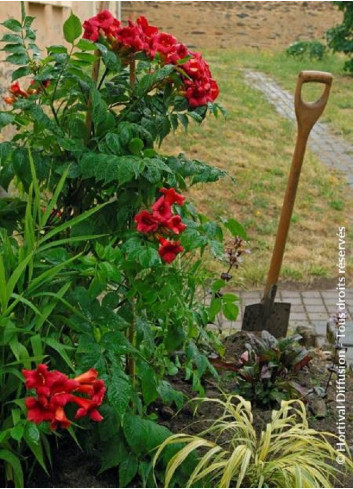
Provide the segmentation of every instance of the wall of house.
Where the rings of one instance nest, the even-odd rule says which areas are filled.
[[[26,13],[31,16],[35,16],[34,27],[37,31],[37,36],[38,44],[43,46],[62,42],[62,24],[68,16],[71,10],[83,20],[95,15],[97,7],[100,2],[96,1],[66,1],[41,0],[37,1],[25,1]],[[21,13],[21,1],[12,1],[10,2],[0,1],[0,20],[1,22],[8,18],[15,18],[20,19]],[[104,2],[109,4],[109,10],[116,14],[118,3],[117,1]],[[0,26],[0,34],[6,33],[6,29]]]

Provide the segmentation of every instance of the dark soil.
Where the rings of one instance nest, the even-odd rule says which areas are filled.
[[[94,488],[103,487],[118,487],[118,475],[117,470],[109,470],[98,476],[99,466],[99,461],[96,453],[89,455],[79,450],[70,437],[63,437],[58,446],[53,448],[53,476],[49,478],[39,469],[35,471],[25,487],[62,487],[73,488],[90,487]],[[190,402],[179,412],[170,406],[166,406],[161,403],[156,403],[150,408],[159,416],[160,424],[166,426],[174,433],[186,432],[192,434],[199,433],[221,414],[213,403],[206,403],[199,406],[196,416],[194,410],[196,403]],[[327,368],[332,363],[326,359],[322,351],[318,349],[314,353],[313,361],[299,373],[296,379],[303,386],[309,388],[316,386],[326,387],[329,374]],[[336,433],[337,414],[335,408],[335,375],[333,375],[326,400],[327,414],[323,419],[317,419],[309,410],[309,425],[317,430]],[[347,376],[346,414],[346,440],[349,446],[353,447],[353,375],[350,371]],[[227,349],[225,357],[226,362],[232,362],[244,352],[244,345],[248,340],[247,333],[239,332],[225,340]],[[264,410],[257,408],[253,408],[255,430],[260,434],[270,420],[271,416],[271,410]],[[175,388],[181,391],[190,399],[196,396],[190,385],[180,375],[169,380]],[[204,385],[207,397],[214,398],[221,396],[217,382],[212,377],[205,379]],[[222,389],[228,392],[232,392],[235,385],[231,372],[220,371]],[[349,474],[337,487],[353,487],[353,474]]]
[[[205,403],[200,406],[197,416],[192,416],[192,407],[188,405],[180,412],[164,420],[162,415],[161,423],[175,433],[185,432],[195,434],[206,428],[210,422],[214,422],[218,415],[214,403]],[[318,349],[313,351],[313,358],[309,365],[297,374],[294,380],[308,390],[316,387],[326,388],[329,378],[328,368],[332,365],[332,360],[327,360],[326,351],[331,349],[330,345],[325,345],[324,350]],[[337,434],[337,426],[338,414],[336,410],[335,393],[335,385],[336,375],[332,374],[325,400],[327,411],[326,416],[322,418],[316,417],[311,410],[311,400],[307,405],[309,423],[310,427],[319,431],[324,431]],[[353,444],[353,372],[346,373],[346,397],[345,401],[346,411],[346,441],[352,452]],[[225,339],[226,349],[225,360],[230,363],[235,361],[245,350],[245,343],[249,341],[247,334],[241,331]],[[272,409],[265,410],[253,406],[254,426],[256,431],[259,435],[271,418]],[[205,382],[206,397],[214,398],[222,396],[214,380],[208,378]],[[181,390],[191,398],[193,394],[189,386],[181,379],[177,379],[172,382],[175,388]],[[235,385],[229,372],[221,383],[223,391],[231,393]],[[344,477],[336,487],[353,487],[353,472]],[[224,377],[224,371],[220,371],[221,376]],[[160,412],[164,412],[164,406]]]
[[[329,379],[329,373],[328,369],[332,364],[332,360],[327,360],[321,349],[317,349],[313,351],[313,358],[309,365],[297,374],[295,380],[308,390],[319,386],[325,388]],[[336,427],[337,415],[335,411],[335,383],[336,375],[333,374],[327,393],[326,403],[327,407],[327,416],[322,419],[317,419],[309,412],[310,425],[314,428],[320,431],[328,431],[336,434]],[[226,349],[225,360],[229,363],[236,360],[245,350],[245,343],[249,341],[246,332],[238,332],[225,339]],[[353,448],[353,373],[348,371],[346,379],[346,407],[348,411],[346,419],[347,423],[346,440],[349,446]],[[191,417],[192,409],[187,405],[180,413],[165,421],[160,422],[176,433],[185,430],[189,424],[196,420]],[[206,397],[220,397],[220,392],[214,379],[210,378],[205,380],[205,392]],[[234,382],[231,377],[231,373],[224,373],[224,370],[220,370],[222,389],[228,393],[232,392]],[[172,381],[174,388],[181,390],[192,399],[193,395],[190,385],[180,378]],[[263,409],[253,408],[253,413],[259,416],[262,420],[259,427],[259,433],[263,428],[267,421],[266,413],[270,414],[272,410],[264,411]],[[202,408],[199,412],[201,418],[205,416]],[[214,413],[211,413],[210,419],[215,420]],[[327,349],[331,348],[326,344]]]
[[[100,469],[98,454],[96,453],[89,455],[78,448],[70,436],[65,436],[59,441],[57,446],[52,447],[53,470],[49,478],[38,465],[30,478],[27,482],[26,487],[31,488],[112,488],[118,487],[118,470],[109,470],[100,475],[97,475]]]

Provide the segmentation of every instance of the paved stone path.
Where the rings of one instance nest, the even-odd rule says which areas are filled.
[[[291,310],[289,322],[289,329],[293,331],[298,326],[311,326],[323,343],[326,336],[326,328],[329,317],[337,312],[338,293],[336,289],[319,291],[311,290],[304,291],[282,290],[278,289],[276,301],[291,303]],[[326,166],[340,170],[346,176],[349,187],[353,188],[353,147],[341,137],[334,134],[326,123],[317,123],[311,132],[308,144],[310,148]],[[295,121],[294,98],[290,93],[284,90],[268,76],[264,73],[245,70],[245,78],[249,85],[261,91],[270,103],[274,105],[278,113],[288,119]],[[242,319],[246,305],[260,302],[262,297],[262,290],[248,292],[244,291],[236,292],[240,300],[240,309],[237,321],[231,322],[219,316],[219,326],[224,333],[228,334],[241,329]],[[349,335],[353,337],[353,322],[353,289],[346,289],[346,318]]]
[[[331,168],[335,168],[339,170],[346,176],[348,184],[353,188],[353,146],[351,145],[341,137],[334,134],[327,124],[319,122],[314,127],[310,135],[308,144],[310,148],[320,159],[325,164]],[[288,119],[295,120],[294,104],[293,97],[290,93],[284,90],[266,74],[259,72],[254,72],[249,70],[245,70],[245,79],[249,85],[261,91],[270,103],[274,105],[279,114]]]
[[[304,291],[282,290],[279,289],[276,296],[276,301],[281,302],[287,302],[291,303],[291,311],[290,315],[289,328],[294,330],[298,326],[311,326],[316,329],[316,333],[320,336],[326,336],[326,325],[331,315],[337,312],[338,293],[336,289],[319,291],[311,290]],[[222,329],[228,333],[232,331],[240,330],[245,307],[246,305],[260,302],[263,291],[259,290],[256,291],[246,291],[234,292],[240,297],[240,309],[237,321],[233,322],[221,319]],[[346,289],[346,298],[345,298],[347,321],[353,319],[353,289]]]

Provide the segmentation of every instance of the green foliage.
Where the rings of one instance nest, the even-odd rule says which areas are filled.
[[[214,297],[210,306],[206,301],[208,277],[201,260],[207,249],[217,259],[223,258],[223,227],[210,221],[188,203],[177,209],[188,228],[180,237],[183,255],[168,266],[162,261],[154,238],[136,231],[134,217],[142,208],[151,208],[163,187],[184,191],[193,184],[214,182],[227,176],[223,170],[181,154],[171,156],[158,153],[159,145],[169,133],[193,120],[201,124],[208,111],[216,115],[221,108],[214,103],[192,109],[180,94],[180,66],[161,66],[160,61],[131,56],[126,60],[103,44],[80,39],[82,31],[80,20],[73,13],[64,24],[64,36],[70,47],[62,45],[49,46],[43,55],[35,45],[35,33],[30,27],[33,19],[24,15],[21,22],[11,19],[2,24],[11,31],[2,38],[8,61],[16,66],[12,78],[25,87],[29,75],[34,82],[15,96],[9,109],[0,113],[0,127],[13,126],[14,134],[11,139],[0,143],[0,186],[16,190],[16,196],[0,200],[0,343],[3,353],[1,369],[1,415],[0,456],[5,465],[6,477],[21,487],[22,474],[18,464],[25,461],[28,447],[43,470],[49,470],[50,456],[46,424],[36,426],[26,422],[21,368],[31,368],[41,362],[50,362],[50,367],[66,372],[96,368],[107,387],[106,403],[102,406],[104,421],[93,429],[92,440],[100,449],[102,470],[119,465],[119,485],[128,485],[136,476],[146,485],[153,484],[151,461],[153,451],[170,433],[149,415],[151,405],[157,400],[182,407],[185,395],[173,389],[166,377],[182,373],[199,393],[203,392],[202,377],[207,373],[218,375],[207,358],[211,347],[221,351],[221,343],[206,326],[215,319]],[[238,311],[235,296],[225,294],[220,308],[226,317],[235,319]],[[234,219],[224,224],[231,233],[245,234],[243,228]],[[137,77],[131,82],[132,71]]]
[[[319,61],[323,59],[327,51],[327,49],[325,45],[319,41],[297,41],[289,46],[286,50],[286,55],[297,58],[308,58],[311,60],[319,60]]]
[[[18,221],[18,227],[22,223],[22,239],[17,239],[4,228],[0,230],[0,348],[2,353],[0,371],[0,380],[1,390],[0,457],[5,465],[6,477],[14,482],[17,487],[23,487],[22,457],[21,452],[24,446],[28,447],[37,462],[46,472],[50,456],[49,446],[46,436],[48,432],[45,426],[36,426],[26,420],[26,412],[24,404],[24,389],[21,368],[28,369],[50,357],[51,363],[60,369],[73,368],[70,352],[73,348],[73,343],[65,330],[65,321],[69,319],[67,312],[58,320],[58,314],[61,307],[66,304],[66,296],[74,281],[75,271],[74,264],[81,255],[75,251],[75,244],[88,238],[93,240],[95,236],[61,239],[57,239],[58,233],[73,230],[75,225],[91,215],[91,211],[69,220],[58,229],[50,225],[50,218],[66,178],[66,172],[62,177],[44,213],[41,206],[41,197],[30,153],[29,160],[33,173],[33,181],[30,187],[24,217]],[[63,248],[64,243],[67,247],[73,246],[71,252]],[[11,206],[11,197],[6,202]]]
[[[311,356],[307,349],[299,345],[300,335],[296,335],[279,340],[275,338],[266,331],[263,330],[261,339],[249,333],[249,342],[246,346],[246,351],[239,359],[239,363],[236,376],[238,380],[237,393],[261,407],[275,406],[282,400],[297,397],[301,397],[309,392],[299,384],[293,380],[294,375],[301,369],[311,361]]]
[[[349,58],[344,65],[344,69],[352,74],[353,72],[353,6],[352,2],[336,1],[338,2],[333,2],[343,13],[343,20],[341,24],[330,29],[326,32],[329,47],[335,52],[341,52],[347,55]]]
[[[276,487],[281,488],[304,487],[332,487],[333,483],[342,472],[337,468],[336,461],[337,456],[342,457],[347,470],[351,471],[353,467],[351,459],[337,451],[332,445],[339,438],[330,433],[320,432],[309,428],[305,406],[301,401],[282,401],[280,409],[272,412],[271,420],[259,436],[255,431],[250,403],[237,396],[228,396],[225,401],[218,399],[202,399],[202,402],[212,403],[223,411],[216,421],[199,435],[177,434],[170,437],[161,444],[154,458],[154,465],[163,452],[173,446],[183,444],[169,461],[166,469],[164,487],[175,487],[175,472],[188,456],[198,454],[198,459],[192,471],[188,473],[184,487]]]
[[[21,22],[15,19],[7,19],[1,24],[11,32],[3,35],[1,40],[4,44],[2,49],[6,54],[6,61],[20,67],[14,70],[12,74],[12,82],[22,77],[29,75],[34,68],[36,62],[40,55],[40,51],[38,47],[35,43],[36,36],[34,31],[31,26],[34,19],[33,17],[23,15]]]

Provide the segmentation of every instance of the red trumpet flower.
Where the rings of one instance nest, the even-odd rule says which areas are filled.
[[[93,368],[71,380],[63,373],[55,370],[50,372],[45,364],[39,364],[35,370],[22,370],[27,389],[33,389],[36,393],[36,397],[32,396],[27,398],[25,402],[28,412],[28,419],[34,423],[49,422],[52,429],[56,429],[57,427],[66,428],[72,423],[66,416],[64,408],[68,403],[75,403],[79,406],[77,418],[87,416],[96,421],[101,421],[103,418],[98,411],[97,408],[102,404],[106,390],[104,381],[97,378],[99,373]],[[73,394],[73,392],[77,392],[89,396],[87,397],[80,397]]]
[[[155,236],[159,241],[160,245],[158,251],[163,261],[167,263],[172,263],[178,254],[184,250],[179,241],[175,242],[167,239],[162,234],[169,236],[173,233],[177,235],[181,234],[187,227],[182,221],[181,215],[176,214],[172,214],[172,205],[175,204],[181,206],[185,201],[185,197],[180,194],[173,188],[168,189],[163,187],[159,190],[163,195],[152,206],[153,213],[144,210],[135,216],[135,220],[137,223],[137,231],[144,233],[156,233]]]
[[[183,223],[181,217],[178,215],[174,215],[166,222],[165,226],[169,229],[175,234],[179,235],[181,233],[185,230],[187,226]]]
[[[167,202],[172,205],[172,204],[176,204],[180,206],[182,206],[183,205],[185,201],[185,197],[178,193],[177,193],[175,189],[173,188],[165,189],[167,188],[161,188],[159,191],[164,195],[166,202]]]
[[[77,376],[74,380],[80,383],[80,384],[84,383],[85,384],[89,383],[88,384],[92,383],[96,380],[98,376],[98,372],[94,368],[90,368],[89,370],[84,373]]]
[[[155,219],[164,224],[172,215],[171,204],[166,200],[164,196],[162,197],[161,197],[152,205],[153,215]]]
[[[134,219],[137,224],[137,230],[142,233],[146,234],[147,233],[151,233],[156,232],[159,226],[159,222],[155,216],[150,213],[146,210],[142,210],[141,212],[136,215]]]
[[[18,81],[15,82],[11,84],[9,89],[10,93],[16,96],[18,96],[26,98],[28,97],[28,93],[22,89],[21,88]]]
[[[169,264],[173,262],[178,254],[184,250],[185,249],[181,246],[179,241],[175,242],[165,239],[161,237],[160,239],[159,237],[160,246],[158,251],[163,261],[164,261]]]
[[[101,421],[103,418],[97,409],[102,403],[105,395],[106,389],[104,381],[100,380],[97,380],[93,383],[91,397],[92,398],[88,399],[77,396],[72,396],[71,401],[77,404],[79,407],[75,417],[77,419],[81,418],[85,416],[89,416],[92,420],[97,421]],[[80,391],[80,389],[77,390]]]

